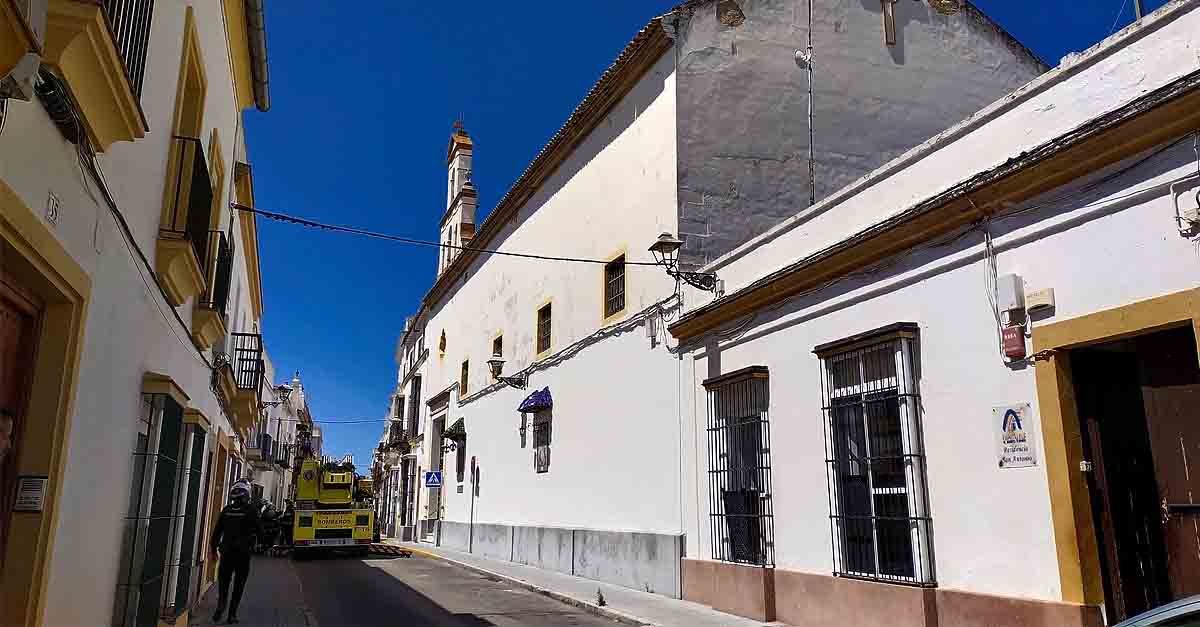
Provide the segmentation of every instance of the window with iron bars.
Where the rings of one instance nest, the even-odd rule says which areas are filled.
[[[771,484],[770,439],[768,415],[769,401],[769,370],[763,366],[754,366],[704,381],[708,397],[708,415],[707,430],[709,505],[713,558],[717,560],[774,567],[773,514]]]
[[[138,433],[134,448],[130,495],[125,518],[125,535],[112,623],[119,625],[156,625],[161,616],[175,617],[191,605],[197,591],[195,543],[206,433],[201,426],[183,423],[183,409],[171,396],[164,394],[143,394]]]
[[[835,575],[926,587],[936,586],[921,418],[917,324],[901,323],[819,347],[814,351],[823,362],[823,412],[834,565]]]
[[[551,346],[552,332],[552,309],[551,304],[547,304],[538,310],[537,315],[537,325],[536,352],[540,354],[550,350]]]
[[[605,304],[604,314],[606,318],[610,317],[624,310],[626,306],[625,297],[625,256],[623,255],[605,265],[605,286],[604,290]]]
[[[533,421],[533,437],[535,468],[537,473],[548,473],[550,462],[550,449],[552,438],[552,413],[548,410],[544,410],[535,413]]]

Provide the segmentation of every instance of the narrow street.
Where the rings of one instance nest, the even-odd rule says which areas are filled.
[[[618,624],[539,594],[432,559],[418,556],[407,558],[374,555],[365,559],[337,556],[298,561],[282,558],[256,557],[239,616],[246,627],[322,627],[404,625],[461,627],[476,626],[593,626]],[[215,602],[216,586],[205,597],[190,621],[192,627],[209,627]]]

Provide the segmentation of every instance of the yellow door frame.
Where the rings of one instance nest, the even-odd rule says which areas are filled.
[[[1103,605],[1104,595],[1098,541],[1093,522],[1092,508],[1086,478],[1079,468],[1083,458],[1082,435],[1075,397],[1068,350],[1166,329],[1190,325],[1200,341],[1200,289],[1192,289],[1037,327],[1033,331],[1034,351],[1053,350],[1048,360],[1037,364],[1035,374],[1042,426],[1049,494],[1063,601],[1091,605]]]
[[[0,179],[0,268],[45,303],[38,331],[30,392],[26,414],[38,418],[23,421],[22,432],[15,436],[21,447],[17,452],[17,474],[49,477],[42,512],[14,512],[9,530],[10,538],[5,550],[3,571],[0,575],[0,613],[6,624],[41,626],[62,485],[91,284],[89,276],[35,214],[5,182]]]

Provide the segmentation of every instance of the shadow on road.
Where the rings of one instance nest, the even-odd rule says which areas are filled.
[[[330,554],[293,562],[303,588],[306,603],[320,625],[345,625],[364,626],[405,624],[453,627],[472,627],[493,626],[497,624],[472,613],[456,613],[448,610],[441,605],[372,563],[399,561],[415,563],[424,559],[381,555],[359,558]]]

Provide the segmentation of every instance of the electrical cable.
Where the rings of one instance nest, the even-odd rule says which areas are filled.
[[[1128,3],[1128,0],[1123,0],[1120,8],[1116,16],[1110,29],[1109,36],[1111,36],[1113,32],[1115,32],[1126,7]]]
[[[324,230],[347,233],[413,245],[478,253],[483,254],[551,261],[602,264],[612,263],[612,259],[606,260],[569,257],[562,257],[529,253],[522,253],[455,245],[388,234],[352,227],[328,224],[280,213],[249,207],[236,203],[231,204],[234,209],[259,215],[271,220]],[[625,266],[658,266],[660,263],[649,261],[626,261]]]
[[[78,136],[76,151],[81,173],[86,166],[103,197],[110,213],[117,225],[119,233],[136,272],[141,280],[148,296],[171,333],[193,358],[210,370],[213,366],[194,344],[181,338],[176,328],[167,318],[142,269],[138,264],[138,257],[152,278],[165,299],[165,292],[144,253],[134,238],[131,230],[110,191],[90,144],[90,140],[74,108],[70,106],[69,111]],[[52,83],[54,88],[66,96],[67,92],[66,86],[51,72],[41,72],[39,77]],[[188,328],[176,309],[172,308],[176,320],[182,328]],[[89,195],[93,194],[84,177],[85,188]]]
[[[920,251],[953,245],[978,230],[990,231],[990,223],[1008,220],[1030,212],[1082,197],[1103,185],[1118,179],[1138,167],[1185,141],[1191,133],[1158,148],[1130,164],[1089,183],[1065,193],[1019,209],[989,215],[987,228],[981,220],[944,239],[911,247],[887,260],[858,271],[843,275],[820,285],[793,295],[767,308],[746,316],[734,326],[713,332],[720,341],[733,341],[739,338],[763,315],[779,309],[796,299],[814,294],[851,279],[875,275],[897,265],[905,259]],[[1083,209],[1106,205],[1194,176],[1190,174],[1171,181],[1160,182],[1077,207]],[[989,278],[995,271],[995,248],[989,232],[985,242],[986,268]],[[999,328],[1001,322],[995,301],[994,286],[989,301]],[[1025,358],[1024,362],[1028,363],[1048,355],[1047,350]],[[1200,173],[1200,146],[1197,146],[1197,168]],[[999,347],[1002,355],[1002,338],[998,338]],[[1200,143],[1200,133],[1195,133],[1196,141]],[[995,280],[988,278],[989,284],[995,286]],[[974,203],[968,196],[968,200],[974,207]]]
[[[8,98],[0,98],[0,135],[2,135],[4,130],[7,117],[8,103]]]

